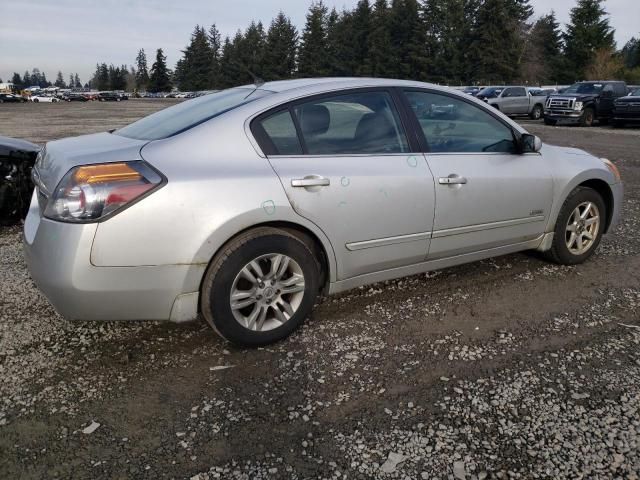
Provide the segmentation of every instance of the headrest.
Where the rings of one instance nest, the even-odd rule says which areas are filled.
[[[301,111],[298,116],[301,122],[301,128],[304,135],[314,136],[323,134],[328,131],[330,124],[330,114],[328,109],[325,105],[307,104],[301,107]]]
[[[373,113],[364,114],[359,122],[354,137],[360,141],[381,140],[381,139],[385,141],[394,134],[394,128],[393,126],[383,113]]]

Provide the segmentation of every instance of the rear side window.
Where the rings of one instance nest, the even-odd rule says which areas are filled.
[[[281,155],[301,155],[303,152],[292,117],[288,109],[273,114],[260,121],[260,126],[263,132],[263,143],[267,143],[263,148],[266,154]]]
[[[461,153],[468,152],[487,153],[502,152],[515,153],[515,145],[511,129],[480,107],[459,99],[446,95],[435,93],[416,91],[405,91],[406,97],[416,117],[429,145],[430,151],[434,153]]]
[[[408,142],[391,97],[388,92],[362,92],[322,98],[294,106],[294,110],[308,154],[315,155],[363,154],[387,154],[409,152]]]

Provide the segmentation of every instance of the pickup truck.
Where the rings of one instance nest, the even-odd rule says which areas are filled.
[[[477,98],[483,100],[508,116],[526,115],[535,120],[542,118],[546,96],[533,94],[542,90],[521,86],[504,86],[500,87],[488,87],[484,89],[477,94]]]
[[[591,126],[597,120],[601,124],[607,124],[613,117],[614,100],[627,95],[628,90],[626,84],[621,81],[589,81],[576,83],[564,90],[563,93],[550,95],[545,102],[544,121],[546,125],[554,125],[561,123],[578,124],[582,126]]]

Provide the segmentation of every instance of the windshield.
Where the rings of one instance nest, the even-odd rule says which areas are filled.
[[[503,88],[501,87],[489,87],[482,89],[478,94],[478,96],[491,98],[492,97],[496,97],[502,92]]]
[[[187,101],[152,114],[113,132],[115,134],[126,137],[143,140],[156,140],[169,137],[178,134],[223,113],[254,100],[273,93],[265,90],[246,88],[233,88]]]
[[[567,88],[563,93],[594,94],[600,93],[603,88],[603,83],[576,83]]]
[[[640,96],[640,88],[636,88],[638,89],[631,90],[631,93],[630,91],[629,96]]]

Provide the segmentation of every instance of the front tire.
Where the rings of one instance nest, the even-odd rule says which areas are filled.
[[[605,204],[600,194],[591,188],[579,187],[572,191],[565,201],[558,215],[554,232],[554,237],[551,249],[544,253],[548,259],[557,263],[565,265],[575,265],[583,262],[592,256],[600,243],[605,226],[607,213]]]
[[[582,114],[579,121],[580,122],[580,126],[587,127],[591,127],[593,124],[595,116],[594,110],[591,108],[586,108],[582,113]]]
[[[293,234],[270,227],[261,227],[242,234],[228,243],[214,258],[206,272],[201,292],[200,303],[201,312],[206,320],[217,333],[232,343],[252,347],[270,344],[288,336],[301,325],[311,312],[318,293],[321,268],[310,246]]]

